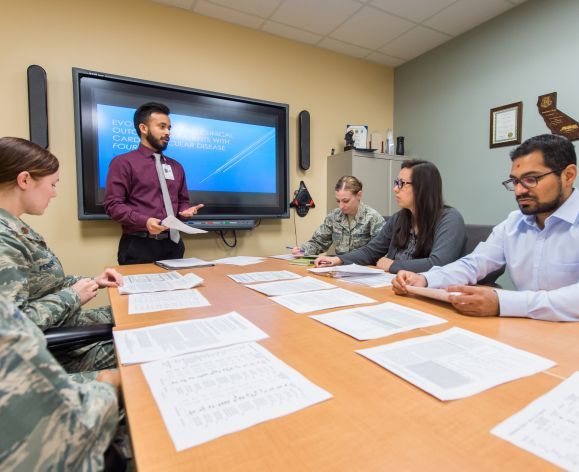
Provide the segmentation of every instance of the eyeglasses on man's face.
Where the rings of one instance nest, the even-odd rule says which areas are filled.
[[[400,188],[398,189],[403,189],[405,185],[409,185],[413,183],[411,181],[407,181],[403,179],[395,179],[394,182],[394,186]]]
[[[533,188],[537,186],[540,179],[548,175],[562,171],[564,169],[558,169],[540,175],[534,176],[525,176],[520,179],[516,178],[512,178],[502,182],[502,184],[506,189],[510,191],[514,191],[517,185],[520,184],[527,189]]]

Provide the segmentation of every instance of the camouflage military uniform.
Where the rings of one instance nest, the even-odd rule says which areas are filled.
[[[326,217],[324,222],[314,233],[311,239],[301,245],[301,249],[307,254],[316,255],[326,251],[333,243],[335,248],[335,253],[339,255],[344,254],[364,246],[376,235],[379,233],[384,223],[384,218],[377,211],[361,202],[354,218],[350,222],[347,216],[338,208],[329,213]]]
[[[67,470],[103,470],[103,456],[112,440],[118,424],[118,402],[115,388],[110,384],[96,381],[77,383],[63,369],[46,348],[46,343],[42,332],[12,304],[0,299],[0,426],[0,470],[6,471]]]
[[[13,303],[23,312],[42,330],[58,326],[76,326],[100,323],[112,323],[111,307],[105,307],[81,311],[80,306],[80,299],[77,293],[72,287],[81,277],[65,276],[61,263],[46,245],[42,237],[21,220],[0,208],[0,296]],[[70,372],[97,370],[116,366],[112,341],[106,341],[97,343],[59,355],[59,361]]]

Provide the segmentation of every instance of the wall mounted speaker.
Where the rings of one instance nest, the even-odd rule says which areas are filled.
[[[41,67],[37,65],[32,65],[27,68],[28,84],[29,129],[30,140],[47,150],[49,144],[48,139],[48,124],[47,101],[47,80],[46,71]]]
[[[310,115],[308,111],[304,110],[298,114],[299,150],[299,165],[301,169],[306,170],[310,168]]]

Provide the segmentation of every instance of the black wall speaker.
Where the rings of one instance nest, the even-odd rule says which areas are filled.
[[[47,150],[49,144],[48,139],[48,124],[47,101],[47,80],[46,71],[41,67],[37,65],[32,65],[27,68],[28,84],[29,127],[30,140]]]
[[[308,111],[304,110],[298,114],[299,148],[299,165],[301,169],[306,170],[310,168],[310,115]]]

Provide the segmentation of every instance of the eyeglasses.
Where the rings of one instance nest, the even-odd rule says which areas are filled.
[[[409,185],[413,183],[410,181],[406,181],[402,179],[395,179],[394,182],[394,186],[400,188],[398,189],[403,189],[405,185]]]
[[[546,176],[555,173],[560,172],[564,169],[557,169],[538,176],[526,176],[520,179],[516,178],[512,178],[502,182],[502,184],[506,189],[510,191],[515,191],[516,185],[520,184],[527,189],[533,188],[537,186],[540,179]]]

